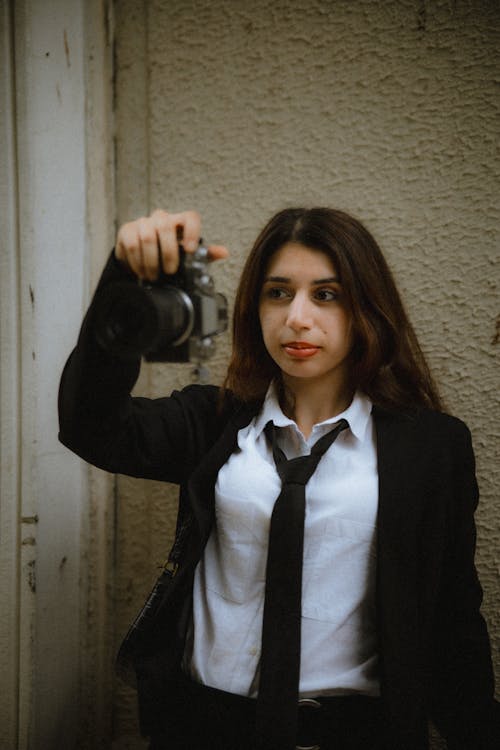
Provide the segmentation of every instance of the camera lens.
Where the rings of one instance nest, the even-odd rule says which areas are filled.
[[[149,301],[153,305],[156,316],[156,335],[152,347],[146,351],[163,348],[167,346],[177,346],[185,342],[191,334],[194,323],[194,311],[191,299],[184,291],[176,287],[167,285],[168,286],[154,286],[146,288],[149,296]]]
[[[193,325],[193,311],[190,299],[183,291],[171,286],[158,287],[117,282],[101,290],[100,297],[96,302],[95,313],[95,329],[98,342],[104,349],[121,358],[133,359],[166,346],[176,346],[189,338]]]

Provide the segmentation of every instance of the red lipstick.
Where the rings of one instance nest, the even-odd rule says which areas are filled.
[[[282,346],[286,353],[293,358],[304,359],[314,356],[320,349],[320,348],[308,342],[296,341],[288,342]]]

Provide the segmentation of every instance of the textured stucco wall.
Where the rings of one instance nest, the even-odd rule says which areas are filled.
[[[346,209],[362,218],[381,243],[404,292],[407,305],[451,412],[466,420],[473,432],[482,498],[478,519],[479,537],[478,563],[485,590],[484,610],[490,626],[498,677],[500,673],[499,541],[500,537],[500,464],[498,460],[499,385],[498,364],[500,313],[498,308],[499,172],[498,138],[500,107],[499,89],[500,7],[494,1],[356,0],[229,1],[155,0],[145,3],[120,0],[115,3],[117,43],[117,158],[118,222],[122,222],[158,206],[173,210],[194,206],[203,213],[205,238],[226,242],[232,250],[232,260],[216,271],[220,289],[232,297],[243,258],[258,230],[275,210],[291,204],[324,204]],[[151,483],[120,479],[118,509],[117,633],[122,633],[166,553],[172,528],[174,495]],[[189,368],[144,367],[137,392],[159,395],[189,380]],[[120,687],[116,699],[116,748],[121,735],[134,730],[133,696]],[[216,381],[222,379],[228,346],[222,342],[212,372]]]

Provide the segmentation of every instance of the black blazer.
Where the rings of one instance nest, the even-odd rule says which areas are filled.
[[[376,594],[382,700],[386,718],[387,748],[393,750],[420,750],[428,747],[427,720],[431,716],[452,750],[497,750],[500,746],[500,707],[493,699],[494,685],[487,628],[479,610],[483,596],[474,565],[475,529],[473,517],[478,498],[470,434],[464,423],[447,415],[422,409],[411,417],[374,407],[373,415],[376,427],[379,483],[377,578]],[[254,417],[259,405],[244,405],[229,396],[221,405],[218,389],[210,386],[191,386],[166,398],[153,400],[130,397],[141,363],[118,361],[100,349],[94,340],[92,305],[85,319],[78,343],[65,368],[61,382],[59,404],[61,441],[85,460],[108,471],[180,484],[180,502],[184,515],[181,563],[148,650],[136,664],[142,732],[151,734],[164,715],[175,680],[189,620],[194,569],[201,556],[214,520],[214,487],[218,472],[236,447],[237,431]],[[126,275],[111,258],[95,295],[111,280]]]

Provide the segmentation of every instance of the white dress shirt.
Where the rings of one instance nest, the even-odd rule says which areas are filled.
[[[343,417],[350,423],[322,458],[306,487],[306,504],[302,595],[300,694],[306,696],[357,693],[379,695],[375,614],[376,522],[378,502],[378,479],[375,437],[370,400],[359,392],[343,413],[314,426],[310,436],[306,440],[295,423],[284,415],[278,403],[275,388],[271,385],[260,413],[237,436],[238,448],[219,472],[215,490],[216,520],[203,556],[195,572],[192,628],[185,655],[185,668],[195,680],[207,685],[242,695],[257,695],[269,527],[272,510],[281,488],[270,447],[263,430],[269,419],[278,427],[278,443],[289,459],[310,453],[311,446]]]

